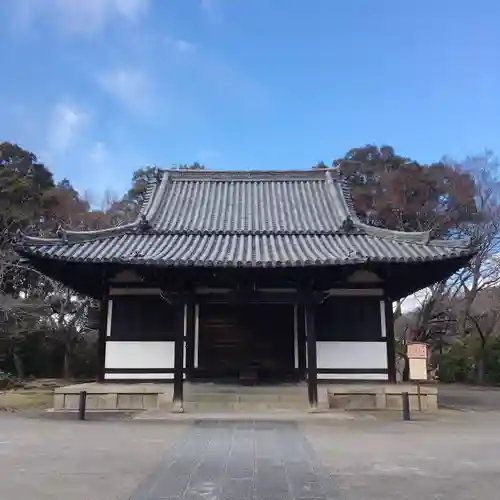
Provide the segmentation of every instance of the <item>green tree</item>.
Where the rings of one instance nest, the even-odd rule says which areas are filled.
[[[144,201],[148,185],[151,181],[159,176],[159,169],[154,166],[139,168],[133,173],[131,187],[123,197],[122,199],[114,203],[109,207],[108,214],[117,221],[124,222],[129,222],[134,220],[139,212],[140,208]],[[180,164],[176,169],[183,170],[198,170],[205,169],[205,166],[197,162],[190,164]]]
[[[444,162],[434,163],[427,165],[397,154],[393,147],[368,145],[349,150],[345,156],[334,161],[334,166],[340,169],[351,189],[355,206],[358,214],[364,221],[372,225],[405,231],[420,231],[431,230],[435,236],[452,235],[460,225],[473,221],[477,213],[475,201],[475,190],[474,179],[470,174]]]
[[[20,228],[38,229],[45,227],[52,217],[52,211],[56,204],[53,191],[54,183],[52,174],[43,164],[38,162],[37,157],[32,153],[15,144],[4,142],[0,144],[0,226],[2,241],[9,238],[12,233]]]

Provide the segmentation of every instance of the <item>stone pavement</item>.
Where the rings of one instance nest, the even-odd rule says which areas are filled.
[[[295,423],[285,422],[211,420],[198,422],[165,456],[156,470],[139,488],[131,499],[138,500],[180,499],[191,500],[206,499],[233,500],[307,500],[335,498],[335,487],[328,472],[323,466]]]

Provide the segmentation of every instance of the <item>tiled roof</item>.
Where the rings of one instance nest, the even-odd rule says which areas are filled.
[[[17,248],[22,255],[69,261],[130,263],[169,266],[295,266],[330,265],[371,262],[406,262],[447,259],[472,254],[467,242],[431,240],[429,233],[406,233],[376,228],[363,224],[354,213],[349,193],[337,172],[328,170],[246,172],[169,170],[162,173],[161,177],[151,184],[139,217],[134,223],[107,230],[87,232],[66,232],[62,239],[44,239],[25,236]]]
[[[253,173],[215,173],[207,174],[203,172],[174,174],[166,175],[160,189],[159,198],[168,192],[165,200],[151,216],[151,223],[155,230],[180,233],[247,233],[251,234],[294,233],[330,233],[339,229],[348,212],[343,196],[339,190],[328,189],[325,180],[325,175],[312,175],[308,173],[273,174]]]

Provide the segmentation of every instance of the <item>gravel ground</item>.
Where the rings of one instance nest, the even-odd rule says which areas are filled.
[[[256,485],[262,479],[279,488],[277,478],[258,469],[253,477],[248,470],[245,451],[253,448],[255,463],[277,462],[274,466],[288,478],[293,498],[353,500],[431,499],[462,500],[500,497],[500,412],[448,411],[440,414],[436,419],[407,422],[392,418],[341,420],[318,424],[303,422],[294,430],[282,422],[254,425],[250,434],[239,424],[221,422],[218,430],[200,428],[195,425],[171,422],[117,421],[60,421],[0,413],[0,498],[12,500],[98,500],[159,499],[149,495],[147,485],[162,479],[165,495],[174,483],[179,488],[178,481],[168,482],[167,468],[174,464],[179,477],[191,474],[187,469],[199,462],[202,467],[198,472],[202,478],[232,467],[253,490],[239,488],[232,500],[243,498],[264,498],[268,488]],[[191,498],[208,498],[206,489],[188,489]],[[303,496],[307,490],[301,480],[315,487],[319,481],[323,488],[309,490],[317,496]],[[329,471],[332,480],[325,496],[325,478]],[[301,442],[311,443],[301,456]],[[221,498],[212,487],[210,500]],[[301,495],[293,497],[295,491],[302,491]],[[190,479],[185,484],[197,484]],[[236,432],[226,426],[235,426]]]
[[[448,412],[435,421],[352,422],[347,425],[342,422],[326,430],[321,426],[309,426],[302,429],[333,478],[338,490],[337,498],[344,500],[390,500],[394,499],[405,500],[437,499],[442,500],[470,500],[482,498],[498,498],[500,489],[500,435],[499,431],[500,413],[460,412]]]
[[[500,388],[489,387],[471,386],[456,384],[451,385],[441,384],[439,387],[438,397],[440,405],[450,408],[479,410],[484,411],[500,411]]]
[[[125,421],[91,421],[83,422],[25,418],[14,414],[0,413],[0,498],[7,500],[126,500],[153,469],[171,445],[187,427],[174,424],[163,425],[147,423],[140,425]]]

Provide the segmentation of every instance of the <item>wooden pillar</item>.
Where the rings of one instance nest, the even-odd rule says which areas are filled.
[[[305,313],[306,325],[307,357],[307,371],[308,393],[309,403],[312,408],[316,408],[318,400],[317,373],[317,349],[316,342],[315,319],[315,304],[310,300],[306,305]]]
[[[177,327],[177,331],[175,340],[174,355],[174,386],[173,397],[174,409],[178,411],[183,411],[183,389],[184,367],[184,354],[186,322],[184,319]],[[187,299],[181,306],[184,311],[184,304],[188,303]]]
[[[107,293],[103,295],[103,296],[100,302],[99,320],[98,337],[98,366],[97,381],[101,383],[105,381],[105,369],[106,347],[107,333],[108,319],[109,297]]]
[[[186,352],[186,377],[191,377],[193,373],[195,355],[194,351],[195,347],[195,302],[193,296],[190,296],[184,307],[184,324],[185,330]]]
[[[386,337],[387,352],[388,374],[388,381],[395,383],[396,381],[396,358],[395,345],[394,322],[394,318],[393,311],[392,302],[389,298],[385,298],[385,311]]]
[[[297,303],[297,324],[297,331],[298,355],[298,372],[300,380],[306,380],[307,373],[306,372],[307,369],[306,364],[306,336],[305,327],[306,329],[305,320],[305,308],[303,303]]]

